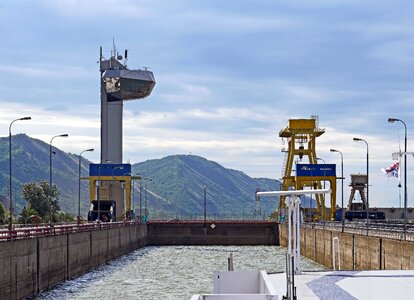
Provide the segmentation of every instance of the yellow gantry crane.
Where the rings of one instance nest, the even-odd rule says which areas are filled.
[[[316,207],[314,215],[314,219],[324,219],[322,220],[334,219],[335,215],[336,197],[336,184],[335,165],[318,165],[318,159],[316,153],[316,138],[323,134],[326,130],[318,128],[317,120],[316,116],[309,119],[290,119],[286,128],[282,129],[279,133],[279,137],[287,140],[288,144],[282,172],[282,181],[281,190],[287,190],[292,189],[299,190],[308,187],[315,189],[322,189],[322,182],[329,181],[331,190],[331,207],[328,215],[325,205],[325,196],[322,194],[316,194]],[[284,197],[280,198],[279,209],[285,207]],[[308,158],[308,164],[301,164],[304,157]],[[295,161],[296,157],[296,170],[293,169]]]

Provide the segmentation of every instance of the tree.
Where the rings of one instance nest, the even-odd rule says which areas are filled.
[[[49,197],[49,185],[47,181],[42,181],[38,184],[32,182],[25,184],[22,189],[22,198],[27,201],[31,209],[35,210],[39,216],[46,220],[52,220],[53,222],[57,221],[58,217],[57,213],[60,209],[58,202],[60,194],[55,185],[51,190],[51,197]]]
[[[0,224],[3,224],[5,221],[6,215],[6,211],[3,204],[1,202],[0,204]]]
[[[36,216],[38,215],[37,211],[32,208],[28,208],[24,207],[20,215],[19,219],[19,223],[27,224],[28,223],[32,223],[32,218],[30,217]],[[39,215],[38,218],[40,218]]]

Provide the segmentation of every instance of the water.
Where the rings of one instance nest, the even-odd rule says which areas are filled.
[[[285,271],[285,248],[274,246],[166,246],[164,247],[148,247],[135,251],[130,254],[110,262],[88,273],[66,282],[51,290],[42,293],[37,299],[134,299],[153,300],[158,299],[181,300],[189,300],[193,294],[211,293],[213,289],[213,277],[214,271],[227,270],[227,259],[233,252],[234,270],[267,270],[268,273]],[[324,267],[303,257],[302,262],[302,270],[320,270]]]

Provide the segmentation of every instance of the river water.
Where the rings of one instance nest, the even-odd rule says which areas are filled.
[[[163,247],[145,247],[120,258],[112,261],[88,273],[75,278],[39,295],[38,299],[133,299],[154,300],[158,299],[181,300],[189,300],[193,294],[211,293],[213,289],[213,279],[214,271],[227,270],[227,259],[233,252],[234,270],[265,270],[269,273],[285,271],[285,256],[286,248],[274,246],[165,246]],[[324,267],[302,257],[302,270],[320,270]]]

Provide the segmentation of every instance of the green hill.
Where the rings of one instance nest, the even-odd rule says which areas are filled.
[[[204,213],[204,187],[207,192],[207,213],[209,217],[239,217],[252,218],[253,214],[258,218],[263,218],[263,214],[259,215],[260,211],[268,216],[275,208],[278,202],[277,198],[262,198],[260,210],[255,204],[255,192],[257,188],[261,190],[279,190],[279,181],[263,178],[251,178],[242,172],[226,168],[212,161],[193,155],[174,155],[163,158],[146,161],[132,165],[133,172],[151,180],[142,182],[142,208],[145,208],[145,197],[151,218],[176,218],[201,217]],[[21,187],[28,182],[49,181],[49,145],[40,140],[31,138],[23,133],[12,137],[13,189],[13,197],[17,213],[24,207],[25,201],[21,199]],[[66,153],[54,147],[53,162],[53,182],[58,188],[61,194],[60,205],[62,210],[69,213],[77,214],[78,204],[78,155]],[[9,158],[8,137],[0,138],[0,199],[8,205],[9,173]],[[82,181],[82,215],[86,215],[88,209],[89,189],[89,181]],[[139,206],[139,182],[135,182],[134,200],[136,210]],[[87,177],[89,161],[82,159],[82,177]],[[148,188],[146,193],[145,182]]]
[[[279,190],[279,181],[263,178],[251,178],[242,172],[226,168],[212,161],[193,155],[174,155],[159,159],[150,160],[132,165],[133,172],[151,180],[147,182],[148,191],[148,206],[152,211],[152,215],[161,218],[173,218],[174,214],[178,217],[201,217],[204,213],[204,188],[206,188],[207,214],[211,217],[243,217],[252,218],[256,207],[255,198],[255,192],[257,188],[261,190]],[[275,209],[278,199],[272,198],[261,198],[261,212],[268,215]],[[260,210],[256,208],[256,215]]]
[[[42,180],[49,182],[49,145],[41,140],[31,138],[24,134],[12,135],[12,172],[13,199],[17,213],[25,206],[25,202],[21,197],[21,189],[24,184],[30,182],[39,182]],[[53,165],[52,175],[53,183],[57,186],[61,194],[59,203],[62,210],[70,213],[77,214],[78,204],[78,176],[79,168],[77,155],[69,154],[53,147]],[[0,138],[0,195],[8,199],[9,183],[9,146],[8,137]],[[82,184],[82,211],[85,215],[89,206],[88,202],[89,196],[89,183],[85,181]],[[86,177],[88,173],[88,161],[82,159],[82,176]],[[8,207],[9,200],[6,200],[6,206]]]

